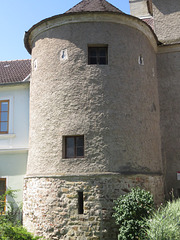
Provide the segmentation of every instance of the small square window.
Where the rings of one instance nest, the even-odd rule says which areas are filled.
[[[65,158],[80,158],[84,157],[84,136],[65,136]]]
[[[0,134],[6,134],[8,133],[9,119],[9,100],[1,100],[0,103]]]
[[[88,64],[105,65],[109,64],[108,63],[108,47],[106,46],[102,46],[104,47],[88,47]]]

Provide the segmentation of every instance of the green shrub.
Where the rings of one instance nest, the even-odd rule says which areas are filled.
[[[154,208],[154,203],[152,195],[148,192],[139,188],[133,188],[129,194],[120,196],[115,202],[114,210],[115,212],[113,215],[116,221],[116,223],[119,227],[119,232],[118,239],[121,240],[127,240],[142,239],[142,240],[146,239],[146,220],[152,212]]]
[[[16,190],[9,190],[4,193],[6,194],[0,195],[0,224],[6,223],[10,222],[15,225],[18,224],[20,224],[20,217],[22,210],[21,212],[21,207],[14,206],[13,201],[5,201],[5,200],[7,197],[11,199],[15,199],[16,198],[15,193],[18,191]],[[6,211],[4,212],[5,207],[6,207]]]
[[[180,238],[180,199],[178,199],[171,202],[169,202],[163,207],[159,208],[159,210],[154,213],[152,219],[149,220],[148,223],[147,235],[149,240],[179,240]]]
[[[9,202],[8,203],[8,208],[6,212],[4,212],[4,208],[6,203],[5,200],[5,199],[7,195],[12,198],[15,198],[15,192],[17,191],[12,190],[8,190],[5,194],[0,196],[0,240],[35,240],[40,239],[39,237],[35,237],[24,228],[23,227],[18,219],[20,210],[19,208],[14,208],[14,207],[13,203]]]
[[[15,227],[12,223],[8,222],[8,223],[0,225],[0,240],[32,240],[41,239],[38,237],[33,237],[33,235],[28,232],[27,231],[26,229],[21,226],[15,225]]]

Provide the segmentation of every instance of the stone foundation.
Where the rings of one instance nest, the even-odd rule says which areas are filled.
[[[160,203],[164,199],[163,190],[163,181],[161,176],[133,175],[128,176],[116,174],[102,174],[100,175],[76,176],[42,177],[28,177],[25,179],[24,196],[24,225],[30,232],[48,239],[77,240],[117,240],[117,236],[118,230],[112,217],[113,209],[113,202],[119,195],[127,193],[133,187],[137,185],[149,190],[154,194],[156,203]],[[84,202],[83,206],[84,210],[84,214],[78,214],[78,191],[82,191]]]

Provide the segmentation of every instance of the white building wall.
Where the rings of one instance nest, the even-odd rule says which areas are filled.
[[[26,172],[27,156],[27,152],[22,153],[18,152],[16,153],[6,153],[0,154],[0,177],[2,178],[6,178],[6,186],[7,190],[11,189],[13,190],[17,190],[16,194],[15,192],[16,197],[13,201],[18,205],[22,202],[22,192],[23,186],[24,176]]]
[[[29,126],[28,125],[29,119],[28,121],[29,115],[29,84],[27,83],[25,84],[20,84],[16,86],[14,85],[0,87],[0,100],[5,100],[9,99],[10,101],[9,112],[9,133],[7,134],[0,134],[0,151],[5,150],[26,149],[27,151],[28,145],[28,130]]]
[[[29,121],[29,83],[23,83],[19,84],[1,85],[0,88],[0,100],[5,100],[9,99],[10,102],[9,107],[9,134],[0,134],[0,178],[6,178],[6,189],[19,190],[16,194],[17,198],[13,200],[18,205],[22,200],[23,179],[26,172],[26,168],[28,151],[28,143]]]

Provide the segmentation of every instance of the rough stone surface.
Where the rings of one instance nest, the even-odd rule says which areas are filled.
[[[160,118],[157,79],[155,40],[154,35],[146,25],[135,19],[122,18],[135,21],[134,25],[121,24],[120,17],[113,14],[105,16],[104,21],[96,21],[100,15],[93,14],[93,22],[88,22],[89,16],[83,15],[83,22],[78,22],[80,16],[73,15],[72,19],[64,19],[64,24],[59,25],[59,20],[63,21],[63,17],[48,20],[46,26],[44,22],[31,32],[32,42],[32,70],[30,92],[30,137],[28,163],[24,194],[24,224],[30,231],[49,239],[78,240],[117,240],[117,230],[111,217],[113,200],[123,193],[128,191],[134,186],[138,185],[151,191],[154,195],[156,202],[160,203],[163,199],[163,186],[160,129]],[[85,153],[84,158],[64,159],[64,137],[68,135],[84,135],[84,141]],[[101,46],[108,45],[108,65],[88,65],[88,45]],[[84,191],[84,215],[77,215],[77,191]],[[63,51],[66,58],[61,58]]]
[[[37,59],[37,69],[32,71],[30,96],[30,144],[27,174],[60,174],[69,173],[104,172],[162,173],[159,119],[159,104],[157,87],[156,56],[149,40],[138,30],[121,24],[97,22],[98,23],[85,23],[69,24],[47,30],[35,39],[32,54],[32,62]],[[85,141],[85,157],[80,159],[64,159],[63,148],[63,137],[67,135],[84,135]],[[88,65],[88,44],[108,44],[108,65]],[[60,62],[60,51],[67,48],[68,59]],[[138,63],[140,55],[143,59],[144,65]]]
[[[137,17],[140,18],[151,16],[150,15],[148,8],[147,0],[138,0],[140,1],[134,0],[129,0],[130,6],[130,11],[132,15]]]
[[[161,125],[162,147],[162,153],[163,163],[165,175],[165,184],[166,194],[169,198],[169,194],[174,188],[174,195],[179,197],[180,191],[180,181],[177,180],[177,172],[180,171],[179,163],[180,155],[180,110],[179,106],[180,100],[180,81],[179,83],[180,75],[180,52],[169,52],[159,54],[157,59],[158,67],[159,89],[161,116]]]
[[[137,185],[150,190],[156,197],[155,201],[159,203],[163,200],[163,191],[159,191],[162,187],[163,181],[162,177],[157,176],[135,175],[130,176],[116,175],[98,175],[94,176],[79,176],[48,178],[27,178],[25,182],[23,211],[24,215],[24,225],[29,231],[34,233],[47,239],[76,240],[117,240],[117,228],[112,217],[113,209],[113,201],[121,194],[126,194],[133,187]],[[84,195],[84,214],[78,214],[78,191],[83,191]]]
[[[175,0],[171,1],[167,0],[153,0],[153,14],[154,18],[155,32],[160,42],[161,41],[164,43],[168,43],[172,44],[178,42],[180,43],[180,30],[179,26],[180,20],[180,4],[179,0]]]

